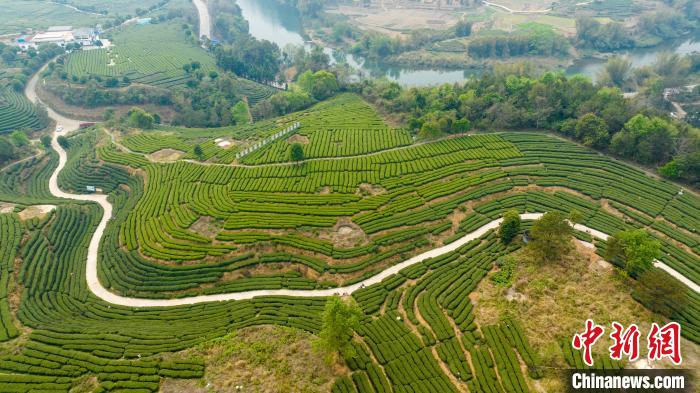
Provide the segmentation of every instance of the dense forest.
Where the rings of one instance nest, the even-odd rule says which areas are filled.
[[[279,70],[281,53],[279,48],[273,43],[263,40],[258,40],[249,34],[248,22],[243,17],[240,7],[234,2],[217,0],[209,2],[209,7],[215,17],[213,23],[214,35],[219,38],[220,43],[212,47],[218,66],[225,70],[233,72],[242,77],[261,82],[274,81]]]

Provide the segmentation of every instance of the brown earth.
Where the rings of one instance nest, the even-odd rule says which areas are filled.
[[[208,238],[213,238],[221,231],[221,227],[213,217],[206,216],[202,216],[196,221],[191,225],[189,229],[198,234]]]
[[[303,135],[297,134],[293,135],[287,139],[287,142],[291,144],[294,143],[298,143],[306,145],[310,143],[310,141],[308,137]]]
[[[340,218],[333,228],[332,237],[332,241],[335,247],[344,248],[350,248],[366,242],[367,237],[363,230],[356,224],[347,218]]]
[[[25,209],[19,213],[20,220],[28,220],[37,217],[41,218],[45,217],[48,213],[57,207],[53,205],[33,205],[35,206],[30,206]]]
[[[358,193],[362,195],[377,195],[382,194],[386,192],[386,189],[381,186],[372,184],[364,183],[363,183],[359,185],[357,192]]]
[[[178,160],[186,153],[181,151],[173,149],[167,148],[155,152],[146,156],[151,160],[157,162],[174,162]]]

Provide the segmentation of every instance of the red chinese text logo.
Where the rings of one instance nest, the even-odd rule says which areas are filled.
[[[661,327],[656,323],[652,323],[650,331],[647,337],[648,345],[648,358],[650,362],[667,358],[677,365],[681,364],[682,360],[680,348],[681,326],[676,322],[671,322]],[[635,361],[640,357],[639,342],[641,332],[635,323],[626,328],[618,322],[612,322],[613,331],[609,334],[613,342],[609,349],[611,360],[622,360],[624,356],[631,361]],[[573,349],[582,350],[583,361],[588,367],[593,367],[592,347],[602,336],[605,330],[603,326],[597,325],[589,318],[585,324],[585,330],[574,335],[572,342]]]
[[[665,358],[669,358],[674,364],[679,365],[682,361],[680,349],[680,338],[681,326],[676,322],[672,322],[660,328],[657,323],[652,323],[652,327],[648,337],[649,360],[659,360]]]
[[[588,319],[586,322],[586,328],[584,332],[576,335],[573,338],[572,344],[575,349],[579,350],[583,349],[583,359],[585,364],[589,366],[593,366],[592,351],[592,347],[596,342],[604,333],[604,327],[595,324],[592,320]]]
[[[613,339],[613,345],[609,347],[611,359],[618,360],[622,360],[623,354],[627,355],[630,361],[636,361],[639,357],[639,341],[640,333],[637,325],[633,324],[625,331],[622,325],[613,321],[612,326],[614,330],[609,336]]]

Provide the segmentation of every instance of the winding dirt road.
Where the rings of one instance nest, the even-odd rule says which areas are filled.
[[[192,0],[195,6],[199,15],[199,37],[211,39],[211,25],[210,16],[206,2],[203,0]]]
[[[504,5],[499,4],[487,1],[483,1],[482,3],[488,6],[499,8],[513,14],[542,14],[547,13],[551,11],[551,8],[539,10],[514,10]]]
[[[336,294],[352,293],[364,286],[375,284],[409,266],[453,251],[465,244],[484,235],[500,225],[502,219],[495,220],[451,243],[423,253],[391,267],[361,282],[348,286],[338,288],[315,290],[292,290],[288,289],[256,290],[224,294],[206,295],[169,299],[150,299],[126,297],[115,294],[101,285],[97,272],[97,267],[100,243],[107,225],[111,219],[113,209],[106,196],[97,194],[82,195],[67,193],[61,190],[58,185],[58,175],[67,163],[67,153],[58,143],[58,136],[70,133],[79,129],[80,121],[63,117],[50,108],[46,108],[49,115],[58,125],[64,127],[62,132],[53,131],[52,147],[59,155],[59,163],[49,180],[50,193],[59,198],[94,202],[101,206],[104,213],[90,241],[87,254],[86,277],[89,288],[94,295],[107,302],[118,305],[133,307],[152,307],[177,306],[219,301],[242,300],[263,296],[327,297]],[[661,262],[656,261],[654,265],[666,271],[696,292],[700,293],[700,287],[696,284]],[[35,92],[41,70],[31,78],[25,91],[28,99],[34,103],[41,103]],[[607,240],[608,234],[577,224],[574,229],[586,232],[599,239]],[[523,220],[535,220],[542,216],[542,213],[529,213],[520,215]]]

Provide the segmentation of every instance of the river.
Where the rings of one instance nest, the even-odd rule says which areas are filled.
[[[651,65],[664,53],[675,53],[681,55],[685,55],[694,52],[700,52],[700,36],[695,36],[688,39],[675,40],[650,48],[640,48],[627,51],[622,51],[615,54],[628,57],[635,68]],[[577,60],[574,64],[566,70],[567,74],[582,74],[589,77],[595,81],[597,75],[607,62],[605,59],[597,59],[587,58]]]
[[[268,40],[275,43],[282,49],[289,44],[296,45],[305,45],[300,15],[294,7],[280,5],[273,0],[236,0],[242,11],[243,15],[249,23],[250,33],[256,38]],[[476,70],[432,69],[413,69],[387,64],[368,64],[347,54],[344,60],[362,76],[379,77],[386,77],[405,86],[423,86],[459,82],[478,74]],[[634,66],[638,67],[651,64],[663,53],[670,52],[685,54],[700,50],[700,37],[692,39],[670,42],[664,45],[648,49],[637,49],[622,53],[629,56]],[[583,74],[595,80],[597,74],[607,61],[599,59],[581,59],[565,70],[568,75]],[[326,48],[326,53],[333,54],[333,49]]]
[[[237,4],[241,7],[243,16],[249,22],[250,34],[257,38],[268,40],[275,43],[281,48],[290,45],[302,45],[306,43],[302,33],[302,27],[298,11],[293,7],[280,5],[273,0],[237,0]],[[346,55],[344,61],[363,76],[378,77],[384,76],[406,86],[420,86],[463,81],[473,75],[473,71],[429,69],[419,69],[415,70],[386,64],[367,64],[360,59],[356,59],[351,55]],[[335,61],[332,48],[326,48],[326,52],[331,56],[332,61]]]

